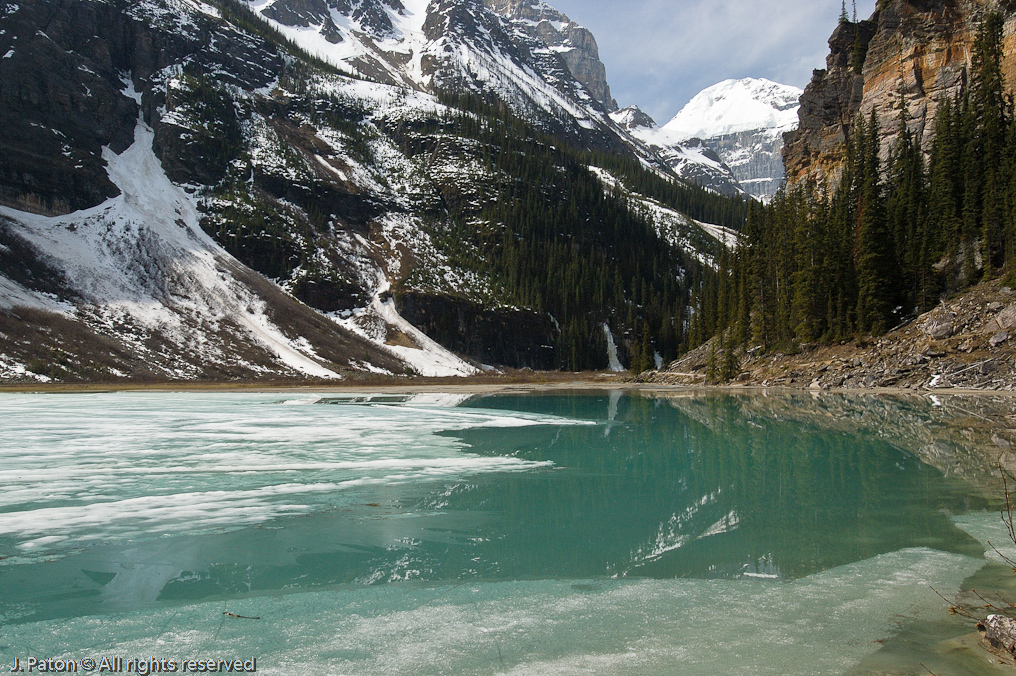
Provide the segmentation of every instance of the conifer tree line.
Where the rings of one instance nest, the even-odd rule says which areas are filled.
[[[803,343],[828,342],[880,335],[937,304],[942,296],[995,276],[1016,277],[1016,119],[1012,95],[1005,90],[1002,71],[1002,15],[993,12],[985,17],[977,31],[967,85],[951,99],[940,102],[932,130],[930,158],[922,150],[922,139],[911,132],[903,100],[899,112],[874,110],[851,124],[841,179],[835,187],[810,184],[784,188],[769,205],[752,205],[737,248],[720,256],[718,270],[708,272],[693,297],[694,315],[689,341],[694,346],[721,335],[719,364],[741,348],[791,349]],[[896,116],[900,131],[885,161],[879,156],[883,122]],[[729,377],[737,364],[717,367],[718,377]]]
[[[441,138],[469,138],[478,142],[480,160],[497,180],[497,193],[480,204],[463,203],[451,188],[441,190],[445,199],[440,213],[432,214],[436,239],[459,267],[476,270],[494,281],[506,301],[553,317],[561,329],[555,349],[558,368],[569,370],[603,369],[607,367],[607,348],[602,326],[606,322],[616,337],[627,336],[631,344],[629,361],[635,371],[652,367],[654,352],[671,359],[687,348],[684,329],[689,305],[688,287],[700,280],[702,264],[662,239],[649,221],[637,214],[623,197],[607,193],[599,179],[586,168],[591,155],[542,134],[503,105],[472,93],[445,93],[442,100],[449,106],[443,117],[422,122],[403,122],[391,132],[409,156],[434,152]],[[623,165],[625,178],[651,185],[670,199],[694,203],[708,214],[721,216],[721,209],[729,209],[728,219],[736,218],[737,208],[703,190],[678,188],[668,194],[670,183],[661,177],[657,185],[635,161]]]

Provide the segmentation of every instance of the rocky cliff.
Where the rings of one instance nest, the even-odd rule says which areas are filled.
[[[529,0],[484,0],[488,8],[514,21],[518,27],[532,38],[543,42],[551,53],[557,55],[565,62],[571,75],[586,88],[599,103],[609,112],[617,109],[617,105],[611,96],[604,65],[599,59],[598,47],[592,32],[572,21],[566,16],[543,2],[534,3]]]
[[[855,117],[877,111],[883,126],[882,150],[885,157],[900,131],[901,107],[905,105],[909,128],[922,139],[925,149],[930,151],[931,132],[939,105],[965,87],[977,29],[986,12],[997,10],[1006,13],[1003,66],[1010,89],[1016,84],[1016,5],[1008,0],[885,0],[868,21],[840,24],[832,34],[826,70],[816,70],[801,100],[800,128],[786,137],[784,160],[790,184],[811,180],[833,184],[837,180],[844,157],[845,141]]]

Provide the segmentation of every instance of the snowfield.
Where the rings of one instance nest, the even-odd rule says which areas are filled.
[[[18,233],[40,251],[45,252],[82,299],[83,312],[102,324],[131,324],[138,339],[136,347],[143,352],[145,336],[159,332],[187,352],[199,352],[201,360],[218,364],[231,358],[223,346],[204,340],[229,325],[240,328],[290,369],[307,376],[336,379],[340,375],[322,365],[312,351],[290,339],[265,316],[265,302],[231,276],[229,270],[238,264],[198,227],[199,216],[192,199],[167,178],[152,150],[153,130],[139,120],[133,145],[118,156],[107,148],[103,149],[110,178],[123,194],[93,208],[59,217],[40,216],[0,207],[0,211],[23,227]],[[10,306],[34,300],[37,308],[70,311],[66,304],[49,303],[15,284],[6,280],[0,284],[0,303]],[[177,378],[191,375],[187,371],[166,374]]]

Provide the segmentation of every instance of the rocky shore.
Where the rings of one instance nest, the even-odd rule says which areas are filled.
[[[944,390],[1013,391],[1016,387],[1016,291],[996,280],[984,283],[876,339],[852,341],[833,345],[802,345],[792,351],[775,353],[753,348],[739,355],[738,375],[728,384],[736,386],[786,387],[818,390],[895,388],[926,391]],[[708,342],[663,370],[643,375],[640,380],[651,383],[677,385],[701,385],[710,380],[710,360],[714,365],[721,360],[719,347]]]

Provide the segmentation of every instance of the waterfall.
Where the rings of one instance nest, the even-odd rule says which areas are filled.
[[[611,332],[608,325],[604,322],[603,329],[606,336],[609,365],[609,370],[615,372],[623,372],[625,369],[620,362],[617,355],[617,349]]]

